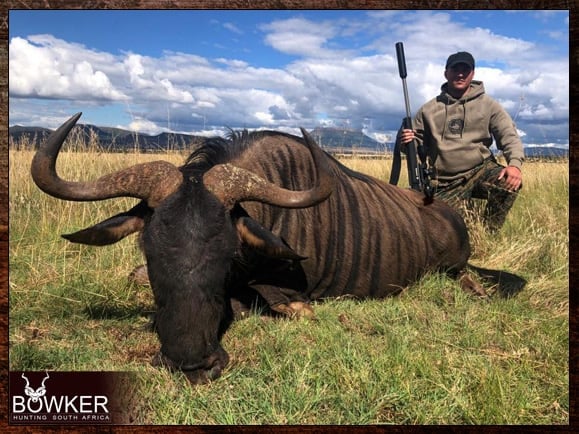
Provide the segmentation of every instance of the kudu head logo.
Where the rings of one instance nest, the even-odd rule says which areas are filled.
[[[26,385],[24,390],[26,395],[33,401],[31,402],[36,402],[42,397],[46,394],[45,381],[50,377],[46,371],[46,377],[42,381],[41,386],[35,390],[34,388],[30,387],[30,383],[26,376],[22,372],[22,378],[26,380]]]

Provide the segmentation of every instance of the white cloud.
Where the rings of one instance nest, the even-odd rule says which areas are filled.
[[[243,34],[243,31],[238,28],[234,23],[233,23],[228,22],[223,24],[223,27],[232,32],[238,34]]]
[[[86,99],[100,99],[114,101],[123,100],[127,97],[114,86],[106,73],[106,69],[100,66],[113,56],[107,55],[99,56],[79,45],[67,43],[47,35],[41,35],[27,39],[16,37],[10,41],[9,54],[9,93],[18,96],[31,96],[41,98]]]
[[[264,125],[272,125],[274,122],[273,116],[268,112],[269,113],[261,112],[256,112],[254,115],[255,118]]]
[[[350,122],[353,127],[362,127],[365,119],[372,119],[373,133],[387,134],[398,127],[404,114],[404,97],[395,57],[394,43],[403,39],[405,46],[411,109],[415,112],[421,104],[437,95],[443,82],[444,61],[451,52],[467,49],[478,59],[475,78],[483,80],[488,93],[500,101],[513,116],[517,114],[517,124],[528,136],[550,133],[564,135],[569,120],[569,94],[568,59],[555,57],[549,50],[532,42],[497,34],[487,28],[468,28],[447,12],[429,11],[408,12],[396,11],[376,11],[359,20],[340,19],[315,21],[302,18],[277,20],[259,27],[264,43],[279,54],[291,56],[291,63],[275,67],[264,67],[243,59],[219,57],[212,59],[195,54],[167,50],[156,58],[132,51],[114,55],[45,35],[11,38],[9,54],[11,121],[39,119],[25,113],[23,101],[41,99],[76,101],[81,106],[121,101],[134,112],[130,128],[157,134],[170,116],[171,126],[183,131],[209,131],[214,127],[233,127],[294,129],[299,126],[313,127],[321,123],[339,125]],[[225,23],[224,27],[235,33],[244,32],[234,23]],[[59,120],[68,108],[60,103],[56,112]],[[549,122],[552,126],[532,126],[538,122]]]
[[[176,88],[169,79],[164,78],[160,80],[160,83],[165,89],[168,100],[178,103],[193,103],[193,98],[190,92]]]
[[[266,25],[261,26],[261,29],[266,32],[265,43],[279,51],[287,54],[300,56],[325,58],[326,57],[334,57],[341,53],[330,49],[327,46],[328,41],[336,35],[336,30],[333,24],[329,22],[315,22],[302,18],[291,18],[284,20],[278,20]]]
[[[125,126],[118,126],[121,128],[125,128],[131,131],[137,132],[138,133],[142,133],[150,135],[157,135],[166,130],[159,127],[155,122],[143,119],[134,119],[129,125]]]
[[[214,60],[217,61],[215,62],[221,63],[227,66],[238,69],[243,69],[248,67],[249,66],[247,62],[235,59],[231,59],[219,58]]]
[[[143,78],[143,76],[145,73],[145,69],[143,65],[143,56],[135,54],[129,54],[124,60],[124,65],[128,73],[131,84],[136,88],[144,88],[149,87],[152,85],[151,81]]]

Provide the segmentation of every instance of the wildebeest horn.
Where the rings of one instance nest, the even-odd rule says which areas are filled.
[[[204,183],[222,202],[227,207],[232,208],[235,203],[246,201],[255,201],[287,208],[302,208],[312,206],[326,199],[334,189],[334,180],[332,172],[322,151],[305,129],[301,128],[305,142],[312,155],[318,175],[317,185],[308,190],[300,191],[289,190],[276,185],[247,170],[228,164],[216,165],[204,175]]]
[[[95,181],[89,182],[71,182],[63,180],[57,175],[55,167],[58,154],[65,139],[80,117],[82,113],[77,113],[50,135],[46,143],[39,148],[32,161],[31,172],[34,181],[38,187],[48,194],[60,199],[75,201],[91,201],[102,200],[117,197],[133,197],[145,200],[152,209],[166,197],[176,191],[183,181],[182,175],[179,169],[174,165],[164,161],[158,161],[135,165],[123,170],[102,177]]]

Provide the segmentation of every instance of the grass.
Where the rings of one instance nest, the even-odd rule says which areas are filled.
[[[464,294],[455,282],[439,274],[429,275],[394,298],[383,300],[332,300],[314,305],[318,320],[273,319],[256,314],[233,324],[222,341],[232,360],[221,379],[192,389],[181,374],[173,374],[148,364],[159,345],[156,335],[146,330],[149,314],[155,309],[150,289],[127,284],[127,274],[143,260],[134,237],[104,248],[70,244],[59,236],[87,226],[130,207],[135,200],[120,199],[96,203],[67,203],[46,196],[33,185],[29,175],[31,151],[10,151],[10,370],[102,370],[138,372],[139,380],[135,423],[148,424],[569,424],[569,389],[568,162],[530,161],[524,167],[524,187],[501,233],[491,237],[483,232],[478,221],[469,221],[474,250],[472,262],[482,267],[504,269],[525,277],[529,283],[518,296],[507,299],[494,297],[487,303]],[[103,173],[146,160],[162,158],[180,164],[184,155],[104,154],[96,148],[87,153],[63,152],[57,170],[67,179],[93,179]],[[390,161],[353,159],[344,164],[388,180]]]

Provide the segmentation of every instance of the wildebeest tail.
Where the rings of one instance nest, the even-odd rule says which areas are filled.
[[[475,266],[469,263],[467,267],[477,273],[481,279],[496,286],[496,293],[503,297],[507,298],[517,295],[525,286],[528,280],[509,272],[501,270],[495,270],[487,269]]]

